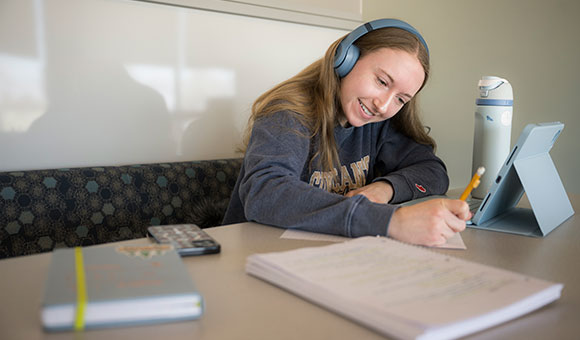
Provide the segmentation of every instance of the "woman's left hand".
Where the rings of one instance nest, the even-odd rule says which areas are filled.
[[[352,197],[356,195],[362,195],[366,197],[372,202],[385,204],[389,202],[392,198],[394,193],[392,185],[388,182],[384,181],[377,181],[363,187],[348,192],[345,196],[348,197]]]

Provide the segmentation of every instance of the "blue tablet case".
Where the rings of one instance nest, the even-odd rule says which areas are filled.
[[[525,127],[508,157],[498,173],[495,181],[473,217],[469,227],[532,236],[545,236],[575,213],[574,212],[558,173],[549,153],[564,127],[559,121],[550,123],[530,124]],[[521,208],[515,207],[525,192],[532,208]]]

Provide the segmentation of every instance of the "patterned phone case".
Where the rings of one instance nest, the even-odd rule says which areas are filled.
[[[220,252],[220,244],[216,241],[207,233],[196,225],[192,224],[180,224],[178,225],[168,225],[148,227],[148,234],[152,237],[159,243],[165,243],[172,244],[178,253],[183,256],[188,255],[197,255],[215,253]]]

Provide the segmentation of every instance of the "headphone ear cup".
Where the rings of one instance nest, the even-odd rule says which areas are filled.
[[[347,50],[345,56],[344,60],[336,69],[337,75],[341,78],[346,76],[352,69],[356,63],[360,55],[360,51],[358,47],[354,45],[350,45]]]

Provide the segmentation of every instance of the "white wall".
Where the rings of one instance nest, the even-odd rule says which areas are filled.
[[[383,17],[395,17],[408,21],[422,32],[430,47],[432,66],[432,77],[421,95],[425,122],[433,128],[432,133],[439,145],[438,153],[448,165],[452,187],[461,187],[466,185],[471,175],[471,164],[475,102],[477,94],[477,81],[483,75],[497,75],[507,78],[512,84],[514,91],[514,112],[512,130],[512,146],[526,124],[559,120],[567,125],[551,153],[562,180],[569,192],[580,194],[580,181],[575,180],[580,172],[580,114],[578,99],[580,88],[580,2],[575,0],[492,0],[482,1],[448,0],[437,1],[427,0],[363,0],[363,17],[365,21]]]
[[[126,0],[1,0],[0,5],[0,171],[103,165],[111,165],[234,157],[252,102],[265,90],[294,74],[323,55],[330,43],[348,31]]]
[[[347,31],[126,0],[0,0],[0,171],[46,168],[140,163],[233,157],[253,100],[266,89],[292,75],[322,55],[330,43]],[[422,95],[424,117],[439,145],[438,153],[448,165],[452,187],[464,186],[471,175],[474,101],[477,81],[481,76],[491,74],[506,77],[513,84],[515,97],[512,144],[527,123],[560,120],[567,126],[551,154],[569,192],[580,193],[580,183],[574,179],[580,171],[580,118],[576,97],[580,90],[580,2],[573,0],[489,0],[484,2],[457,0],[363,0],[364,21],[384,17],[396,17],[409,21],[421,31],[429,43],[432,59],[432,76]]]

